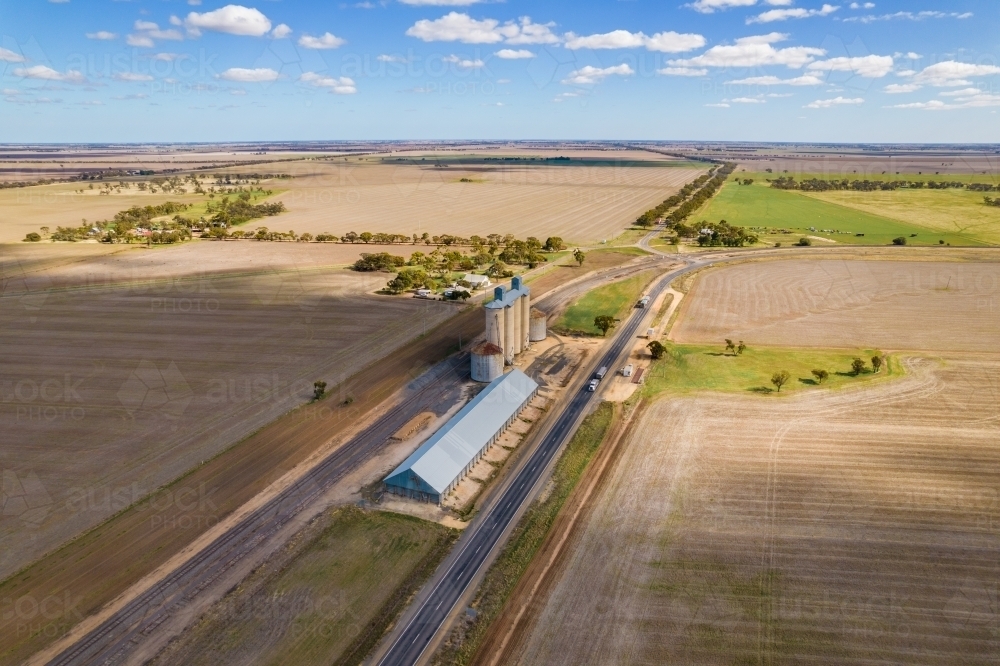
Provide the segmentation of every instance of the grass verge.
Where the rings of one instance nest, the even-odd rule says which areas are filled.
[[[620,319],[631,309],[654,276],[653,272],[647,271],[632,277],[596,288],[588,292],[571,304],[552,330],[558,333],[569,334],[597,335],[601,332],[594,326],[594,318],[600,315],[610,315]]]
[[[469,664],[486,635],[491,624],[500,614],[504,605],[546,537],[561,509],[610,429],[615,413],[614,404],[603,402],[593,414],[586,417],[557,462],[547,492],[528,509],[514,530],[509,541],[487,572],[472,604],[477,613],[474,618],[468,618],[457,628],[435,656],[432,663],[453,666]]]
[[[633,399],[651,397],[664,392],[682,393],[705,390],[727,392],[777,393],[770,380],[774,372],[787,371],[791,378],[780,390],[781,395],[811,388],[835,388],[875,379],[901,375],[903,371],[896,357],[888,357],[885,365],[878,374],[872,372],[871,357],[882,354],[876,350],[822,350],[757,347],[747,348],[739,357],[725,351],[725,344],[715,346],[666,343],[667,351],[663,358],[653,362],[645,376],[645,384]],[[855,357],[865,361],[867,369],[857,376],[852,373],[851,364]],[[826,370],[830,375],[821,385],[812,374],[813,369]]]
[[[347,506],[330,511],[306,529],[302,538],[259,568],[252,576],[206,613],[202,620],[158,658],[157,662],[215,665],[251,662],[263,664],[300,663],[358,664],[375,645],[415,591],[435,569],[457,538],[457,532],[436,524],[408,516]]]

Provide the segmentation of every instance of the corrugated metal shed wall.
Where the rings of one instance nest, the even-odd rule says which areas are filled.
[[[491,383],[447,423],[386,477],[385,484],[392,489],[437,495],[436,500],[448,492],[510,424],[539,388],[538,384],[517,368]]]

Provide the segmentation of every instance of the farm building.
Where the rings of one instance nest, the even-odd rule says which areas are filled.
[[[452,490],[509,426],[537,392],[539,384],[519,370],[515,369],[493,381],[439,430],[384,479],[386,492],[437,503]]]

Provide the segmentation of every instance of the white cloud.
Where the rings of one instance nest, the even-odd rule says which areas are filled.
[[[512,26],[518,31],[506,39],[506,43],[514,45],[543,44],[556,44],[561,41],[550,29],[556,25],[552,22],[541,24],[533,23],[529,17],[520,17],[518,23],[508,22],[502,29],[509,32]]]
[[[965,89],[954,91],[950,91],[939,93],[939,96],[946,97],[966,97],[984,94],[983,91],[977,88],[965,88]]]
[[[176,60],[181,57],[179,54],[173,53],[164,52],[162,53],[158,53],[152,56],[153,60],[161,61],[172,62]]]
[[[418,21],[406,31],[406,35],[420,39],[426,42],[439,41],[457,41],[465,43],[495,43],[503,41],[504,36],[498,29],[499,21],[493,19],[475,20],[466,14],[451,12],[439,19],[433,20],[423,19]]]
[[[629,76],[634,74],[634,70],[627,64],[603,68],[599,68],[591,66],[586,66],[570,72],[567,78],[561,81],[563,84],[572,85],[586,85],[599,83],[605,78],[612,75],[623,76]]]
[[[278,72],[269,68],[257,68],[253,69],[243,68],[229,68],[216,77],[226,80],[237,82],[269,82],[277,80],[280,77]]]
[[[399,0],[403,4],[414,6],[468,6],[482,2],[485,0]]]
[[[876,6],[875,3],[870,2],[866,2],[862,4],[857,2],[852,2],[850,5],[850,9],[856,10],[859,9],[872,9]]]
[[[565,47],[573,50],[582,48],[597,49],[616,49],[644,47],[648,50],[672,53],[688,51],[705,46],[706,40],[702,35],[694,34],[683,34],[672,31],[657,33],[651,36],[647,36],[642,32],[632,33],[626,30],[616,30],[611,32],[586,36],[578,36],[571,32],[566,35]]]
[[[442,58],[443,62],[446,62],[454,64],[459,68],[466,69],[475,69],[482,68],[486,64],[480,59],[471,60],[469,59],[464,59],[456,55],[450,55]]]
[[[658,73],[670,76],[684,76],[691,77],[704,76],[708,74],[708,70],[703,68],[699,69],[695,68],[681,67],[666,67],[658,70]]]
[[[992,65],[978,65],[953,61],[944,61],[927,67],[913,77],[913,82],[940,87],[956,87],[969,85],[968,78],[1000,74],[1000,67]]]
[[[888,94],[902,94],[914,92],[921,89],[923,86],[919,84],[914,84],[890,84],[885,87],[884,92]]]
[[[140,20],[135,20],[133,28],[138,31],[157,30],[159,29],[158,24],[151,22]]]
[[[151,48],[156,45],[150,37],[144,35],[130,34],[126,37],[126,44],[134,47]]]
[[[466,14],[453,11],[436,20],[423,19],[418,21],[406,31],[406,35],[420,39],[426,42],[441,41],[455,41],[474,44],[493,44],[503,42],[514,45],[537,44],[553,44],[559,42],[559,38],[551,32],[552,23],[546,24],[534,24],[529,17],[521,17],[517,22],[509,21],[500,26],[500,21],[493,19],[476,20]]]
[[[304,35],[299,38],[298,43],[301,46],[308,49],[320,49],[318,50],[334,49],[339,47],[346,43],[344,39],[337,37],[329,32],[327,32],[320,37],[315,37]]]
[[[737,39],[735,44],[714,46],[701,55],[687,59],[669,60],[668,64],[675,67],[731,67],[748,68],[772,65],[784,65],[790,68],[799,68],[815,60],[817,56],[825,55],[825,50],[812,47],[790,47],[777,49],[771,44],[787,39],[788,35],[781,33],[771,33],[766,35],[753,36]]]
[[[718,108],[730,108],[730,104],[726,103],[711,103],[703,105],[707,107]]]
[[[861,57],[838,57],[812,63],[806,68],[813,71],[840,71],[851,72],[865,78],[882,78],[891,72],[894,64],[894,59],[890,56],[869,55]]]
[[[864,103],[864,98],[845,98],[841,96],[835,97],[837,98],[822,100],[817,100],[805,106],[804,108],[817,109],[829,108],[841,105],[859,105]]]
[[[761,104],[766,103],[764,99],[756,98],[741,97],[728,100],[733,103],[746,104]]]
[[[127,82],[145,82],[154,80],[154,77],[149,75],[131,72],[115,73],[113,77],[115,80]]]
[[[190,12],[184,20],[185,27],[194,35],[199,35],[201,30],[209,30],[243,36],[263,36],[271,30],[271,22],[265,15],[255,8],[250,8],[239,5],[227,5],[219,9],[204,13]]]
[[[747,24],[759,23],[767,23],[792,19],[800,19],[819,16],[827,16],[837,11],[839,7],[824,3],[820,9],[805,9],[801,8],[779,9],[768,10],[754,17],[749,17],[746,21]]]
[[[494,53],[496,56],[502,59],[529,59],[537,56],[532,51],[525,49],[502,49]]]
[[[735,7],[747,7],[756,5],[757,0],[696,0],[688,6],[697,11],[703,13],[710,13]],[[792,4],[792,0],[765,0],[764,4],[775,6],[787,6]]]
[[[962,12],[922,11],[918,12],[904,11],[899,11],[891,14],[875,15],[855,16],[844,19],[844,22],[851,22],[870,23],[878,21],[903,20],[920,21],[928,19],[944,19],[948,18],[961,19],[967,19],[973,16],[973,12]]]
[[[824,82],[819,78],[812,75],[804,75],[802,76],[786,79],[782,79],[776,76],[763,76],[751,77],[727,82],[728,84],[741,85],[756,85],[771,86],[776,85],[809,86],[820,85]]]
[[[61,73],[49,67],[42,65],[37,65],[25,68],[18,68],[13,71],[14,75],[19,77],[70,83],[85,83],[88,82],[81,72],[74,70],[69,70],[65,73]]]
[[[2,47],[0,47],[0,62],[6,62],[21,63],[26,62],[26,58],[12,51]]]
[[[283,23],[276,26],[271,32],[271,37],[277,39],[282,39],[287,37],[293,32],[291,28],[287,25]]]
[[[94,40],[100,40],[107,41],[116,39],[118,35],[115,33],[108,31],[99,31],[91,33],[86,33],[86,38]]]
[[[409,59],[405,57],[396,55],[381,54],[375,59],[380,62],[397,63],[405,63],[409,62]]]
[[[795,95],[792,93],[770,93],[765,96],[771,98],[787,98],[792,97]]]
[[[300,76],[299,80],[315,87],[328,88],[333,94],[355,94],[357,91],[355,81],[348,77],[333,77],[327,76],[313,72],[305,72]]]

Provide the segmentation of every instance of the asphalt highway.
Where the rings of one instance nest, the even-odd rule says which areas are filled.
[[[567,404],[541,442],[502,493],[467,529],[460,542],[458,555],[446,561],[447,572],[432,579],[431,587],[420,596],[419,606],[409,614],[409,619],[378,663],[382,666],[408,666],[419,662],[430,644],[497,545],[517,514],[543,476],[550,462],[563,444],[571,437],[583,415],[599,394],[581,389]],[[625,349],[631,347],[648,310],[636,308],[630,317],[618,327],[617,335],[593,368],[604,366],[612,368]],[[706,265],[711,262],[693,262],[664,275],[648,293],[654,300],[676,277]]]

